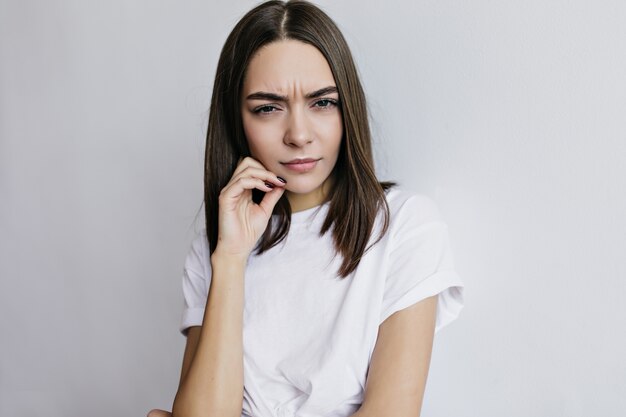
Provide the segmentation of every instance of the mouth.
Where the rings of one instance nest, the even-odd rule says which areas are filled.
[[[297,158],[286,162],[281,162],[281,164],[291,170],[296,172],[301,173],[307,172],[311,170],[316,166],[318,161],[323,158]]]

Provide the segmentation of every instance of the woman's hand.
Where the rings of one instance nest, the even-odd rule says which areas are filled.
[[[171,413],[164,410],[156,409],[152,409],[147,415],[147,417],[172,417],[172,415]]]
[[[239,162],[228,184],[221,190],[219,198],[218,233],[218,242],[215,253],[227,256],[240,257],[245,260],[253,249],[256,243],[266,228],[274,207],[284,192],[285,181],[266,169],[261,163],[250,157],[246,157]],[[255,188],[265,192],[263,199],[258,205],[252,201],[252,192]]]

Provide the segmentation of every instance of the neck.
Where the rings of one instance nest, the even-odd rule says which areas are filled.
[[[317,189],[305,194],[293,193],[286,190],[286,195],[290,205],[292,213],[301,211],[318,206],[325,202],[328,193],[331,188],[334,181],[330,175]]]

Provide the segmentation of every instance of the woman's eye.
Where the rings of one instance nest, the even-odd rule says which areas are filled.
[[[253,112],[259,114],[259,113],[264,114],[271,113],[275,111],[276,109],[274,106],[266,105],[258,107],[257,108],[253,110]]]
[[[315,106],[317,107],[326,108],[334,106],[337,104],[337,101],[330,99],[322,99],[315,102]]]

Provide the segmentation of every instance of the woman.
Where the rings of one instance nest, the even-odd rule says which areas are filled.
[[[195,240],[185,263],[183,290],[186,303],[181,328],[187,339],[179,387],[173,406],[174,417],[201,416],[307,417],[320,416],[417,416],[420,412],[435,331],[457,317],[462,305],[462,284],[453,268],[446,227],[434,203],[425,196],[410,194],[376,178],[364,95],[348,46],[334,22],[311,3],[270,1],[257,6],[241,19],[227,39],[219,60],[211,104],[206,148],[205,181],[206,231]],[[171,415],[163,410],[152,410],[149,417]]]

